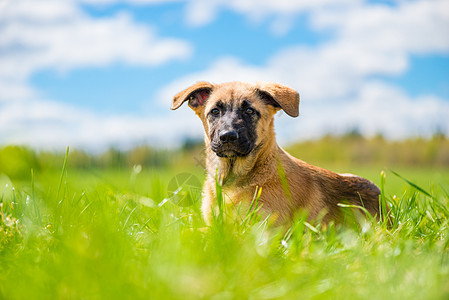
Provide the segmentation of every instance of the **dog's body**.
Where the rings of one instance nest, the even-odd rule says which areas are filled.
[[[249,204],[253,198],[256,188],[262,188],[259,202],[264,210],[275,215],[279,224],[291,221],[298,210],[302,209],[307,211],[310,219],[322,215],[325,222],[332,220],[339,222],[344,217],[338,203],[345,203],[362,206],[373,215],[379,215],[379,200],[380,190],[369,180],[349,174],[338,174],[306,163],[291,156],[276,144],[274,129],[274,114],[281,109],[294,118],[299,115],[299,94],[293,89],[274,83],[264,83],[254,84],[234,82],[215,85],[207,82],[200,82],[175,95],[171,109],[178,109],[184,101],[189,101],[189,105],[202,120],[205,132],[207,178],[203,190],[202,212],[207,222],[210,218],[216,197],[216,179],[222,180],[222,188],[227,200],[238,204],[242,202]]]

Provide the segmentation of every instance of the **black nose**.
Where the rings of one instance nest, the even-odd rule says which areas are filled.
[[[223,143],[233,143],[237,141],[238,137],[238,133],[235,131],[225,131],[221,133],[220,134],[220,141]]]

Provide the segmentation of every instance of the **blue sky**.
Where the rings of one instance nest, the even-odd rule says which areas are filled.
[[[103,149],[111,145],[124,148],[143,143],[165,146],[178,144],[186,137],[200,138],[202,134],[201,124],[186,106],[175,112],[169,110],[171,98],[176,92],[200,80],[218,82],[235,80],[256,81],[277,81],[297,89],[301,93],[300,118],[294,119],[280,113],[276,121],[278,139],[285,145],[297,140],[316,138],[328,133],[340,134],[356,127],[368,136],[380,133],[394,139],[416,136],[429,136],[438,129],[449,133],[449,2],[444,1],[280,0],[206,0],[176,1],[148,0],[0,0],[0,144],[17,143],[42,148],[82,147],[89,149]]]

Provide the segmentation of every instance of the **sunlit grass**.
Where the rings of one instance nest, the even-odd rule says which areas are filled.
[[[308,222],[305,214],[299,215],[290,228],[272,226],[270,218],[258,215],[258,190],[247,213],[235,215],[223,205],[209,227],[205,225],[200,212],[200,199],[192,199],[193,206],[179,206],[168,198],[166,188],[175,172],[168,170],[158,172],[135,169],[116,171],[73,171],[61,160],[61,172],[33,173],[30,181],[15,185],[5,176],[0,177],[0,299],[289,299],[447,299],[449,295],[449,199],[447,181],[424,186],[413,181],[408,183],[388,171],[382,197],[387,201],[391,209],[391,225],[361,219],[353,226],[323,226],[319,223]],[[409,186],[394,195],[389,193],[390,180]],[[398,173],[409,181],[407,174]]]

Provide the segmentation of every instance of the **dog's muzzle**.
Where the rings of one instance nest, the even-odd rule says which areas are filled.
[[[220,157],[240,157],[245,156],[249,154],[253,148],[252,143],[248,141],[244,134],[242,134],[235,130],[227,130],[219,133],[217,135],[213,140],[211,144],[211,149]]]

